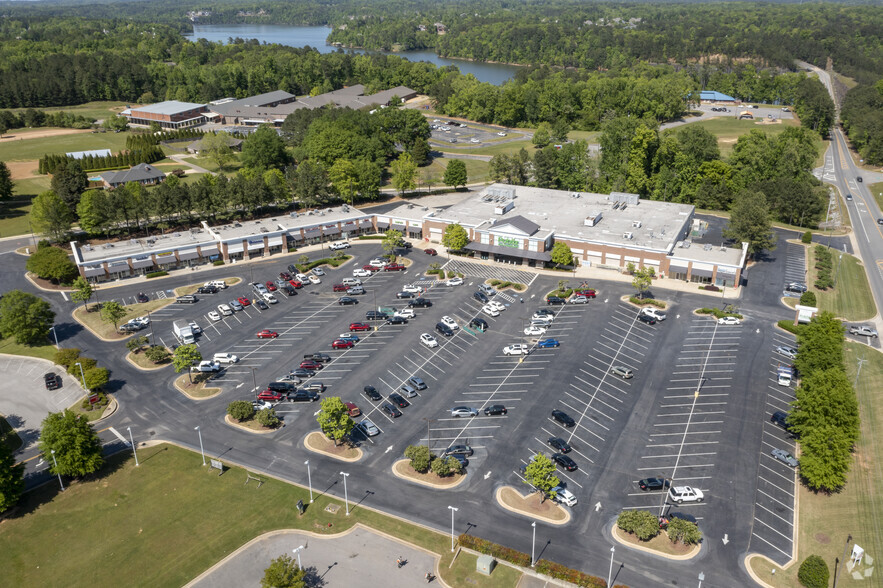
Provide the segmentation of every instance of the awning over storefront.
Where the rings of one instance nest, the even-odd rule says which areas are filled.
[[[341,231],[339,227],[335,227],[333,228],[327,228],[323,229],[323,231],[326,236],[330,236],[339,235]]]
[[[670,262],[669,271],[670,272],[683,273],[687,273],[687,264],[684,262]]]
[[[272,237],[268,239],[268,246],[271,247],[282,246],[283,244],[283,238],[280,234],[280,236]]]
[[[129,265],[126,261],[118,261],[114,262],[108,263],[108,273],[118,273],[130,270]]]
[[[538,252],[506,247],[495,246],[488,244],[483,244],[479,242],[471,242],[464,248],[468,250],[489,253],[514,257],[518,257],[546,262],[551,260],[551,255],[547,252]]]
[[[196,249],[190,249],[188,250],[183,250],[178,252],[179,260],[183,261],[195,259],[199,257],[199,255]]]
[[[260,240],[256,240],[250,241],[248,243],[248,250],[250,251],[264,248],[264,243],[263,239],[258,239]]]
[[[389,228],[390,224],[389,222],[381,221],[377,221],[376,225],[378,229],[384,229]]]
[[[717,271],[718,276],[724,275],[731,276],[735,276],[738,269],[729,267],[722,266],[718,266]]]
[[[201,253],[203,257],[219,254],[219,250],[217,246],[214,245],[210,246],[204,246],[200,248]]]
[[[317,228],[315,229],[311,229],[304,232],[304,238],[307,239],[313,238],[317,238],[321,236],[321,230]]]
[[[157,256],[156,261],[157,259],[157,264],[162,265],[178,262],[174,254],[169,255],[161,256]]]
[[[238,242],[228,244],[227,249],[228,254],[241,253],[245,250],[241,241],[236,241]]]
[[[694,267],[691,271],[691,276],[696,277],[706,277],[711,278],[713,274],[713,270],[699,269]]]
[[[103,266],[99,266],[95,267],[85,267],[84,270],[85,277],[89,277],[104,276],[105,272]]]
[[[359,222],[360,226],[364,227],[373,226],[372,220],[370,219],[361,219]]]
[[[149,257],[145,258],[138,258],[132,261],[132,268],[138,269],[152,267],[154,264],[153,260]]]
[[[391,229],[396,230],[403,233],[406,231],[406,225],[398,223],[394,223],[391,225]]]

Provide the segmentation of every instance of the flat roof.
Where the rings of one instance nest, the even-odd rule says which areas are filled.
[[[375,215],[378,220],[388,218],[392,220],[397,219],[412,221],[421,221],[437,209],[433,209],[417,204],[403,204],[385,213]]]
[[[209,227],[208,230],[222,242],[266,235],[276,235],[290,231],[336,224],[340,222],[364,218],[372,218],[374,215],[346,205],[337,207],[319,209],[293,213],[297,216],[286,215],[270,218],[260,219]]]
[[[489,230],[519,216],[539,225],[539,229],[531,238],[544,239],[553,234],[556,240],[568,240],[670,252],[678,239],[683,237],[686,223],[690,220],[695,208],[691,205],[638,199],[636,195],[613,193],[609,195],[584,192],[574,192],[501,184],[493,184],[474,196],[443,210],[436,210],[431,217],[473,227],[479,230]],[[513,206],[503,214],[497,214],[494,210],[508,200],[499,194],[514,194]],[[584,223],[588,217],[596,217],[600,212],[600,220],[592,227]],[[626,202],[625,206],[614,206],[618,202]]]
[[[686,241],[679,241],[676,247],[671,253],[671,260],[695,261],[740,267],[744,265],[744,258],[747,253],[743,248],[734,248],[709,244],[693,243]]]
[[[191,103],[172,100],[153,104],[140,107],[135,109],[131,109],[131,113],[134,117],[138,112],[142,112],[165,115],[172,115],[196,109],[203,108],[204,104]]]
[[[202,229],[192,229],[194,230],[152,236],[145,238],[125,240],[97,245],[80,244],[78,248],[84,264],[99,261],[112,261],[116,258],[138,257],[143,255],[158,254],[177,249],[183,249],[216,242],[215,238],[209,233]]]

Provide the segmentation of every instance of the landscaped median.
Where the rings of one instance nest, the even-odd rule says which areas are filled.
[[[192,400],[204,400],[216,396],[221,392],[221,388],[208,386],[212,375],[207,373],[189,374],[185,373],[178,377],[174,383],[175,388]]]
[[[117,322],[116,328],[113,323],[102,318],[101,307],[100,303],[94,302],[88,305],[88,308],[81,306],[75,309],[72,313],[73,318],[99,339],[106,341],[120,341],[129,338],[133,333],[121,333],[117,330],[119,325],[125,324],[129,319],[145,315],[149,312],[154,312],[174,302],[174,298],[156,299],[143,303],[137,303],[121,307],[124,311]]]
[[[418,472],[412,467],[409,459],[403,459],[395,462],[392,467],[392,472],[396,477],[414,482],[421,485],[437,489],[451,489],[456,487],[466,480],[466,473],[450,474],[446,476],[441,476],[429,470],[422,472]]]
[[[306,435],[304,439],[304,445],[308,450],[325,455],[338,460],[348,462],[354,462],[360,460],[363,456],[362,450],[346,443],[339,444],[332,440],[320,432],[315,431]]]
[[[498,503],[505,509],[532,519],[538,519],[552,525],[564,525],[572,519],[569,511],[548,498],[544,500],[541,493],[535,491],[525,495],[519,492],[516,488],[509,486],[504,486],[497,489],[495,496]]]

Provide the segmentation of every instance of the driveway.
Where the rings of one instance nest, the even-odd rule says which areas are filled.
[[[271,561],[283,554],[294,556],[292,550],[300,546],[305,546],[300,553],[301,564],[309,573],[307,587],[320,587],[383,586],[387,588],[409,588],[425,582],[424,575],[429,571],[436,575],[437,556],[359,526],[349,532],[335,537],[322,538],[294,531],[282,531],[269,533],[250,542],[189,584],[187,588],[257,587]],[[402,557],[408,562],[401,569],[396,566],[397,557]],[[437,579],[431,584],[441,585]]]
[[[76,380],[64,372],[62,368],[46,360],[0,354],[0,373],[5,374],[0,383],[0,413],[6,415],[6,419],[17,431],[23,442],[17,454],[24,452],[38,440],[42,420],[51,412],[58,412],[71,406],[76,400],[84,395],[84,391]],[[61,376],[62,383],[61,387],[53,391],[46,390],[42,376],[50,370]]]

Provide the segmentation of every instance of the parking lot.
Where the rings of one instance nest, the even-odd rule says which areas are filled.
[[[464,123],[442,119],[433,119],[429,121],[431,132],[431,140],[443,144],[458,144],[458,148],[485,145],[503,140],[521,139],[525,136],[518,131],[502,130],[473,123]]]

